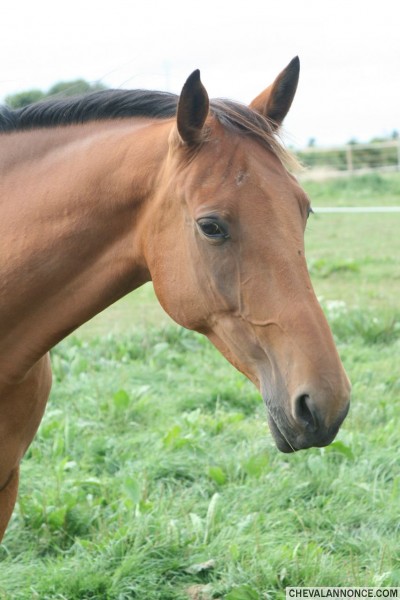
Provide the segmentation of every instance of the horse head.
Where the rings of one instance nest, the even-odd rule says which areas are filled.
[[[167,154],[156,183],[153,201],[149,205],[143,239],[145,258],[161,305],[178,324],[205,334],[224,356],[258,387],[267,406],[271,431],[279,449],[285,452],[329,444],[335,436],[349,408],[350,384],[339,357],[327,322],[313,291],[304,254],[304,232],[311,209],[308,197],[284,165],[285,152],[276,139],[276,133],[291,105],[296,90],[299,73],[299,62],[296,57],[267,89],[260,94],[248,107],[226,101],[210,101],[197,70],[188,78],[180,96],[176,118],[170,125]]]

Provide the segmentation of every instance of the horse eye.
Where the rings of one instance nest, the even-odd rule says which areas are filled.
[[[220,227],[217,223],[210,222],[208,223],[199,224],[202,230],[207,236],[211,236],[222,235],[223,233]]]
[[[202,218],[197,221],[198,226],[204,235],[211,240],[216,241],[222,241],[230,237],[227,232],[225,228],[222,224],[215,220],[210,218]]]

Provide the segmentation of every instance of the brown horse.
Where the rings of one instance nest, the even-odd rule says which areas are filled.
[[[230,101],[210,101],[197,71],[189,77],[179,98],[168,93],[137,91],[104,91],[81,98],[45,102],[15,111],[3,107],[0,112],[0,195],[1,209],[0,232],[0,540],[16,501],[19,465],[39,426],[52,383],[48,350],[77,327],[127,293],[152,279],[160,304],[178,324],[205,334],[227,359],[259,388],[267,406],[271,429],[279,449],[285,452],[331,443],[348,410],[350,386],[335,347],[329,328],[312,289],[304,256],[303,236],[310,207],[308,198],[284,165],[288,155],[276,138],[276,132],[291,105],[298,82],[299,62],[296,57],[266,90],[247,107]]]

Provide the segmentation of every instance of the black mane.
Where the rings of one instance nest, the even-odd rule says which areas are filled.
[[[0,132],[7,132],[82,123],[90,121],[143,116],[157,118],[166,118],[175,116],[179,96],[170,93],[141,90],[102,90],[79,96],[66,98],[44,100],[19,109],[13,110],[6,106],[0,107]]]
[[[12,109],[6,106],[0,106],[0,134],[83,123],[91,121],[135,117],[147,117],[160,119],[173,118],[176,114],[179,97],[173,93],[143,90],[102,90],[74,97],[44,100],[19,109]],[[295,160],[276,138],[275,133],[276,126],[268,119],[242,104],[228,100],[215,99],[210,102],[211,113],[223,126],[232,131],[253,137],[270,149],[285,164],[295,166]]]

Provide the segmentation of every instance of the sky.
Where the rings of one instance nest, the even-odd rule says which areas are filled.
[[[110,87],[159,89],[179,93],[185,80],[198,67],[210,97],[224,97],[248,103],[273,81],[294,56],[298,55],[301,62],[300,82],[291,110],[284,124],[284,139],[288,145],[301,148],[313,137],[320,146],[339,145],[354,139],[363,142],[400,130],[400,48],[398,0],[281,0],[273,2],[269,0],[139,0],[70,0],[66,2],[19,0],[19,2],[2,2],[0,10],[0,45],[2,57],[0,76],[0,102],[6,95],[33,88],[47,89],[57,82],[82,78],[91,82],[100,81]]]

